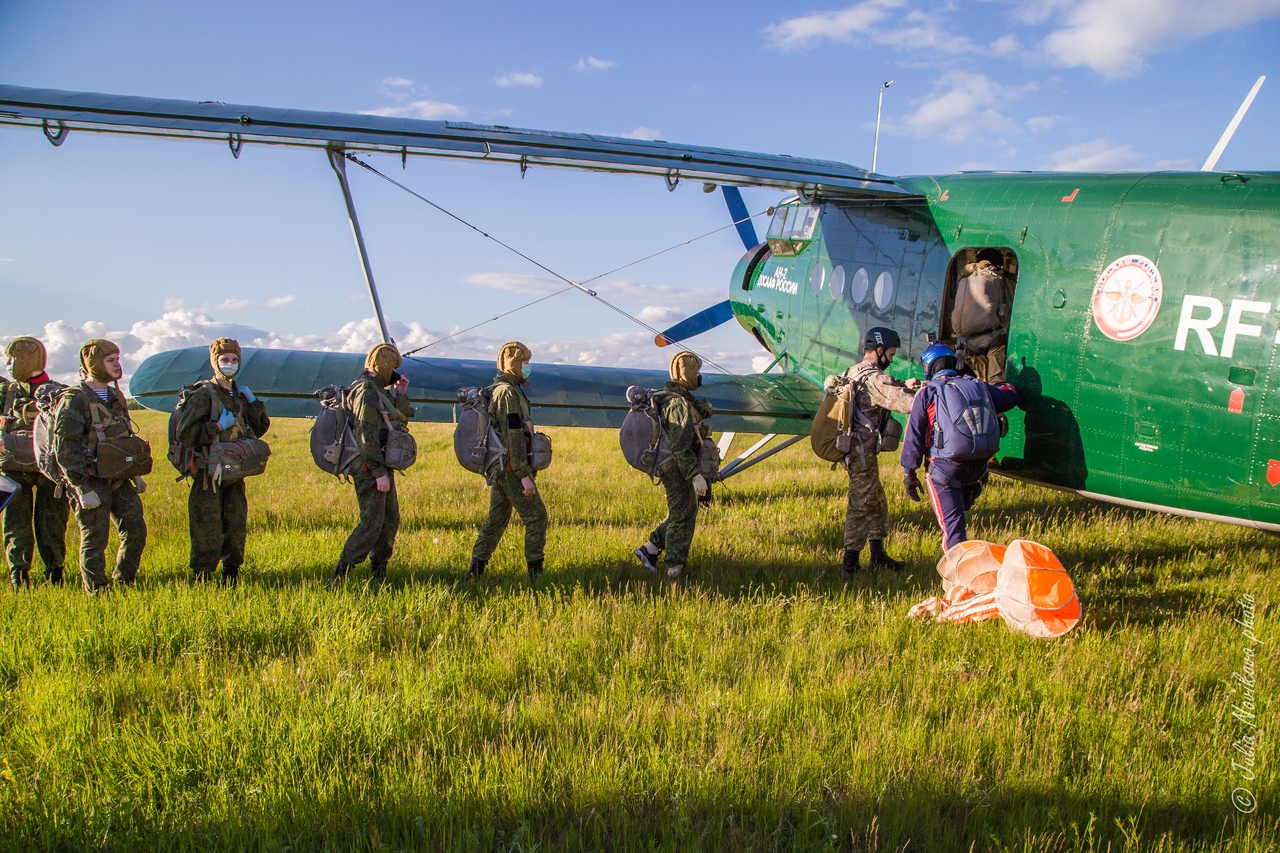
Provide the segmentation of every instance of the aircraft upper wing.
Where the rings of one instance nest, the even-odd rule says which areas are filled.
[[[840,162],[575,133],[565,133],[374,115],[300,110],[115,95],[0,85],[0,124],[39,126],[58,145],[66,132],[85,131],[215,139],[230,143],[238,153],[241,142],[478,159],[512,163],[547,165],[599,171],[661,175],[671,184],[680,179],[743,186],[764,186],[837,199],[913,196],[892,179]]]
[[[541,426],[620,427],[629,407],[624,394],[630,384],[659,389],[668,377],[666,371],[536,363],[528,390],[534,422]],[[794,374],[760,374],[740,377],[708,374],[696,394],[709,400],[715,412],[710,424],[718,431],[795,435],[806,434],[824,393]],[[363,354],[245,348],[238,380],[266,402],[269,415],[280,417],[314,417],[320,409],[315,391],[329,384],[348,384],[364,370]],[[409,357],[399,370],[410,379],[410,398],[416,409],[416,421],[456,422],[457,388],[489,385],[497,372],[492,361]],[[206,346],[163,352],[147,359],[129,379],[130,394],[147,408],[172,411],[182,386],[213,377]]]

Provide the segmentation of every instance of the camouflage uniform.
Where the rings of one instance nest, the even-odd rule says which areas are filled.
[[[472,560],[487,563],[508,525],[514,507],[525,527],[524,552],[531,571],[536,574],[543,561],[548,519],[548,513],[539,492],[526,496],[521,481],[525,477],[537,479],[530,464],[528,427],[531,422],[529,401],[517,382],[506,373],[499,373],[495,378],[488,412],[491,424],[498,434],[507,452],[504,467],[491,484],[489,510],[473,548]]]
[[[198,464],[188,499],[188,510],[191,545],[189,562],[194,580],[207,580],[221,560],[224,582],[234,583],[244,560],[247,530],[247,500],[244,480],[214,486]],[[206,381],[197,384],[179,413],[176,428],[179,443],[198,454],[215,442],[262,437],[271,426],[262,400],[249,401],[233,382],[231,390],[224,389],[217,381]],[[219,429],[217,420],[224,410],[236,416],[236,424],[224,431]]]
[[[22,489],[3,509],[3,539],[12,583],[15,588],[29,583],[29,570],[37,548],[44,565],[46,578],[51,584],[63,584],[66,528],[71,507],[66,497],[57,495],[58,485],[37,472],[5,471],[5,475],[19,483]],[[29,429],[36,416],[34,397],[35,389],[49,380],[47,374],[43,373],[25,382],[0,381],[0,406],[6,407],[0,415],[4,420],[4,429]]]
[[[957,292],[951,318],[953,331],[957,335],[956,351],[966,365],[984,382],[998,384],[1004,381],[1010,313],[1014,289],[1000,269],[987,259],[966,266],[957,285]]]
[[[85,383],[78,388],[63,394],[55,410],[52,439],[57,460],[76,496],[95,491],[102,502],[96,508],[86,509],[73,497],[77,520],[81,529],[81,573],[86,592],[93,593],[110,585],[105,573],[105,549],[109,541],[110,523],[114,519],[121,540],[113,580],[117,583],[131,584],[135,581],[148,534],[140,499],[132,479],[109,481],[98,478],[91,460],[96,445],[91,404],[100,402],[100,397]],[[117,388],[110,387],[107,408],[118,422],[127,422],[127,404]],[[108,428],[108,432],[125,429],[118,423]]]
[[[666,550],[667,567],[686,565],[695,530],[698,505],[693,480],[700,472],[698,450],[701,444],[701,436],[698,430],[699,421],[693,396],[684,386],[675,381],[667,381],[663,390],[665,394],[660,405],[660,415],[672,452],[672,463],[658,476],[666,492],[668,516],[651,534],[648,544],[659,552]]]
[[[854,397],[854,406],[863,418],[855,418],[854,444],[846,459],[849,478],[848,499],[844,531],[844,548],[848,551],[860,552],[868,539],[878,541],[886,538],[888,530],[888,513],[885,491],[880,480],[877,450],[877,434],[861,424],[863,419],[879,426],[890,412],[910,413],[914,397],[902,382],[885,373],[873,363],[859,362],[845,371],[845,376],[858,387]]]
[[[403,424],[415,413],[406,396],[399,396],[382,385],[376,374],[366,371],[352,384],[351,409],[355,421],[353,429],[363,462],[352,477],[360,514],[359,522],[346,541],[340,557],[341,574],[370,557],[373,577],[383,578],[392,553],[400,522],[400,516],[394,471],[384,465],[383,448],[389,433],[383,417],[384,412],[395,424]],[[388,492],[378,492],[375,480],[386,475],[391,483]]]

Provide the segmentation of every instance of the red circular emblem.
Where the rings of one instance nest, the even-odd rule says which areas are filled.
[[[1142,255],[1125,255],[1111,263],[1098,278],[1092,301],[1092,313],[1098,329],[1109,338],[1119,341],[1132,340],[1147,330],[1156,319],[1162,299],[1162,280],[1156,264]]]

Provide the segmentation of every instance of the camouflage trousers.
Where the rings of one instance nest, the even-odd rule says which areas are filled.
[[[20,483],[22,488],[3,510],[3,533],[5,553],[14,587],[28,581],[30,568],[37,548],[44,566],[46,580],[55,583],[62,583],[66,548],[65,541],[67,524],[70,513],[70,503],[66,497],[55,497],[56,484],[38,473],[13,473],[5,475]]]
[[[844,546],[845,550],[860,551],[868,539],[883,540],[888,533],[888,514],[886,494],[880,479],[878,459],[875,454],[867,454],[867,465],[859,464],[859,459],[856,454],[850,456],[848,468],[849,479],[847,508],[844,529]]]
[[[982,348],[977,351],[965,350],[964,361],[979,380],[992,384],[998,384],[1005,381],[1006,375],[1007,343],[1002,341],[987,348]]]
[[[390,489],[385,492],[378,492],[375,477],[364,471],[359,471],[352,477],[360,515],[358,523],[346,541],[340,557],[340,562],[348,567],[357,566],[369,557],[373,566],[385,566],[391,558],[400,523],[400,519],[395,472],[389,470]]]
[[[194,579],[207,579],[221,561],[223,577],[229,581],[237,578],[239,569],[244,560],[247,531],[247,501],[244,481],[221,485],[215,490],[204,485],[198,477],[190,491],[188,505],[189,527],[191,543],[189,563]]]
[[[113,519],[120,537],[120,546],[112,579],[119,584],[132,584],[136,579],[147,537],[147,529],[141,500],[131,480],[126,480],[112,487],[104,487],[97,490],[101,503],[98,507],[88,510],[75,503],[76,518],[81,530],[80,558],[82,579],[86,592],[91,594],[110,585],[105,572],[106,565],[105,550],[109,542],[110,528]]]
[[[527,562],[543,561],[548,521],[548,514],[540,493],[524,496],[520,478],[506,470],[499,475],[490,488],[490,499],[488,515],[481,528],[472,552],[473,559],[488,561],[498,545],[508,525],[513,508],[525,526],[524,552]]]
[[[685,479],[673,465],[659,476],[665,490],[668,508],[668,517],[650,534],[649,543],[660,551],[666,551],[666,563],[668,567],[686,565],[695,530],[698,506],[692,481]]]

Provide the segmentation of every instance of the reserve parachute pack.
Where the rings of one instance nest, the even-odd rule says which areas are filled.
[[[33,431],[36,462],[40,473],[56,483],[67,484],[65,474],[57,460],[53,443],[53,423],[57,407],[66,399],[80,393],[86,394],[92,418],[88,472],[93,477],[113,482],[148,475],[152,469],[152,455],[149,443],[136,434],[128,414],[117,418],[93,391],[77,387],[69,387],[49,382],[36,389],[37,416]]]
[[[655,480],[671,466],[673,457],[668,437],[662,423],[661,408],[670,392],[630,386],[625,393],[630,407],[620,430],[620,445],[625,459],[633,467]],[[720,449],[710,438],[710,428],[699,415],[695,404],[695,417],[697,421],[699,472],[709,481],[714,481],[718,475],[720,464]]]
[[[840,375],[828,377],[825,387],[827,391],[813,420],[810,437],[812,449],[819,458],[836,463],[842,462],[855,447],[873,449],[875,453],[894,452],[899,448],[903,432],[903,426],[885,410],[879,424],[867,417],[856,405],[856,395],[865,385],[865,375],[860,381]],[[869,446],[873,435],[875,440],[873,447]]]
[[[459,409],[454,435],[455,456],[464,469],[481,474],[490,485],[496,477],[506,466],[506,449],[491,422],[489,411],[494,385],[482,388],[464,387],[457,390]],[[536,471],[546,470],[552,462],[551,437],[535,430],[532,422],[525,421],[525,430],[529,438],[530,467]]]
[[[193,393],[208,381],[185,385],[179,393],[178,401],[169,417],[168,428],[169,444],[167,458],[179,473],[178,481],[201,472],[214,487],[239,481],[265,472],[270,454],[270,445],[254,436],[238,417],[236,424],[227,431],[231,434],[228,441],[216,440],[201,454],[182,445],[178,439],[177,431],[180,414]],[[211,399],[210,421],[218,421],[225,409],[216,393]]]
[[[351,417],[346,402],[348,387],[334,384],[320,389],[317,393],[321,408],[310,430],[310,449],[315,464],[323,471],[341,478],[351,475],[362,461],[351,424]]]
[[[0,404],[0,430],[4,434],[0,438],[0,471],[7,473],[34,473],[39,470],[36,463],[33,430],[38,411],[35,400],[28,398],[23,401],[18,400],[18,382],[9,382],[4,397]]]
[[[417,451],[416,440],[406,425],[402,425],[400,421],[393,423],[388,413],[381,413],[388,432],[386,441],[383,446],[383,461],[385,466],[390,469],[403,472],[416,463]]]
[[[961,462],[986,462],[999,450],[1001,427],[990,392],[986,384],[975,378],[967,376],[954,376],[935,386],[936,409],[933,428],[932,457]]]

